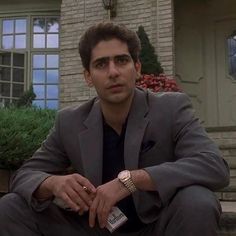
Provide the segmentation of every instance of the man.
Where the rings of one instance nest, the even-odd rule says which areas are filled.
[[[89,86],[94,86],[99,96],[79,107],[68,108],[59,112],[53,130],[33,157],[20,168],[14,177],[11,186],[11,192],[0,200],[0,236],[17,235],[71,235],[110,235],[111,233],[106,229],[108,216],[115,205],[127,216],[128,221],[115,231],[112,235],[200,236],[210,236],[217,235],[218,223],[220,215],[220,205],[212,191],[226,186],[229,181],[229,171],[216,146],[209,138],[194,116],[190,101],[186,95],[179,93],[154,94],[135,88],[135,81],[140,74],[141,66],[139,59],[140,43],[136,34],[123,26],[110,23],[101,23],[89,28],[82,37],[79,44],[79,51],[85,71],[84,76]],[[62,209],[56,205],[54,199],[62,201],[69,210]],[[75,172],[69,174],[64,172],[71,166]]]

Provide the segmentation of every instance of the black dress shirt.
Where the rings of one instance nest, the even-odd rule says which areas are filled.
[[[123,126],[122,131],[120,135],[117,134],[115,130],[111,127],[104,121],[103,124],[103,179],[103,183],[108,182],[116,178],[119,172],[125,169],[124,160],[124,143],[126,128],[126,122]],[[128,220],[125,224],[118,229],[118,231],[123,232],[131,232],[138,231],[144,224],[140,220],[137,215],[137,214],[131,194],[129,196],[117,203],[117,207],[127,216]]]

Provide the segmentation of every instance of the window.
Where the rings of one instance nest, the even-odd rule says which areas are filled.
[[[9,52],[0,52],[0,96],[5,105],[11,103],[22,95],[24,91],[25,77],[25,56],[24,54]]]
[[[236,81],[236,31],[227,39],[228,47],[228,55],[229,69],[229,73]]]
[[[58,106],[58,89],[59,67],[59,56],[56,54],[34,54],[33,57],[33,88],[36,95],[36,100],[35,98],[34,104],[40,107],[44,108],[46,107],[52,109],[56,109]]]
[[[33,104],[42,108],[58,109],[59,103],[59,23],[59,16],[34,16],[30,16],[11,18],[0,18],[0,79],[0,103],[8,104],[19,98],[28,87],[32,84],[36,97]]]
[[[26,19],[22,18],[24,19],[6,19],[2,20],[2,49],[13,49],[11,48],[18,49],[25,49],[26,47]]]

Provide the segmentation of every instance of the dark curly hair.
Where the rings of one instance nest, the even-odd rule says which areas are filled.
[[[91,58],[91,53],[94,47],[101,41],[107,40],[114,39],[114,38],[126,43],[128,47],[129,52],[134,62],[138,61],[141,48],[140,40],[135,32],[129,29],[123,25],[115,24],[111,22],[102,22],[104,23],[99,23],[90,27],[86,31],[82,36],[80,39],[79,44],[79,51],[83,66],[88,72]]]

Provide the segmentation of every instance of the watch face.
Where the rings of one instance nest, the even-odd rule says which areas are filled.
[[[122,181],[124,181],[130,178],[130,172],[127,170],[123,170],[125,171],[120,172],[118,176],[118,178]]]

